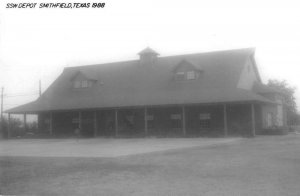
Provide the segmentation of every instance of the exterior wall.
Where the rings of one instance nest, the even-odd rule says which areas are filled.
[[[145,112],[144,108],[126,109],[118,109],[118,131],[116,132],[115,109],[92,111],[81,111],[81,137],[92,137],[96,136],[101,137],[141,137],[145,136],[166,137],[183,137],[185,132],[187,136],[224,136],[224,105],[211,105],[203,106],[197,105],[189,106],[185,106],[185,122],[186,128],[184,133],[183,126],[183,106],[163,107],[151,107],[147,108],[147,122],[148,128],[146,134],[145,125]],[[233,105],[227,105],[227,115],[228,135],[238,135],[247,136],[252,134],[252,127],[251,104],[237,104]],[[79,111],[71,112],[56,112],[52,113],[53,121],[53,135],[59,137],[72,137],[76,128],[79,127]],[[50,113],[44,113],[39,115],[39,124],[40,128],[49,133],[50,129],[49,123],[50,119]],[[262,128],[262,109],[260,105],[255,105],[255,113],[256,131]],[[97,121],[95,125],[95,113]]]
[[[194,136],[208,135],[213,136],[223,136],[224,134],[224,126],[223,105],[215,105],[211,106],[192,106],[186,107],[186,117],[187,135]],[[210,114],[210,118],[207,123],[209,123],[209,128],[204,128],[201,124],[200,114]]]
[[[234,135],[251,136],[253,127],[252,126],[251,104],[237,104],[235,105],[229,105],[227,110],[228,128],[228,134],[230,135]],[[257,131],[258,133],[262,126],[261,115],[261,106],[257,105],[256,104],[254,108],[255,110],[255,125],[256,133]]]
[[[163,107],[159,108],[148,108],[147,112],[148,116],[153,116],[153,120],[148,120],[148,135],[151,136],[166,137],[183,136],[182,125],[182,108],[180,107]],[[172,113],[174,115],[181,116],[179,117],[181,118],[172,120],[171,117]]]
[[[253,63],[252,62],[250,58],[246,61],[246,62],[244,67],[241,73],[237,87],[240,88],[248,90],[251,90],[253,86],[254,82],[259,80],[255,72]]]
[[[287,112],[286,107],[284,103],[284,97],[280,95],[272,93],[268,93],[270,94],[264,94],[264,96],[273,101],[277,103],[278,104],[269,105],[265,105],[264,104],[262,114],[263,112],[263,126],[264,128],[281,127],[286,127],[287,125]],[[268,124],[268,115],[272,115],[272,124],[270,127]]]
[[[38,116],[38,125],[39,131],[45,134],[49,134],[50,132],[50,113],[39,113]]]
[[[94,111],[84,111],[82,112],[81,113],[82,117],[81,124],[81,136],[84,137],[93,137],[94,135]],[[78,113],[76,116],[76,119],[78,119]],[[75,125],[76,127],[76,124]]]
[[[52,115],[53,136],[66,137],[72,136],[74,135],[74,131],[78,126],[78,112],[53,112]]]
[[[145,136],[144,127],[144,110],[142,109],[127,109],[123,110],[119,110],[118,113],[118,136],[123,137],[132,137]]]
[[[115,111],[113,110],[100,110],[102,111],[97,111],[97,134],[95,135],[102,137],[112,137],[116,135],[115,130]]]

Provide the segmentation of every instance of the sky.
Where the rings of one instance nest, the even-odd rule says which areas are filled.
[[[153,0],[149,1],[137,0],[104,0],[78,1],[72,0],[50,1],[44,2],[76,2],[97,3],[104,2],[106,7],[99,9],[84,8],[78,9],[11,9],[5,8],[8,3],[19,3],[24,1],[10,0],[5,0],[0,2],[0,86],[4,87],[6,96],[4,100],[4,110],[35,100],[38,96],[38,84],[41,79],[43,92],[58,77],[65,67],[137,59],[137,53],[149,45],[163,56],[252,47],[256,48],[255,56],[260,74],[265,83],[270,79],[286,80],[290,85],[296,87],[296,97],[298,106],[300,110],[300,57],[300,5],[295,1],[271,1],[253,0],[249,1],[235,0],[209,0],[186,1],[168,0],[163,1]],[[39,3],[44,1],[29,0],[28,3]]]

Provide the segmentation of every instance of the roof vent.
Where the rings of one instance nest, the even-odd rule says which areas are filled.
[[[158,53],[152,49],[148,47],[146,48],[137,54],[140,56],[140,60],[141,64],[152,64],[156,61],[157,57],[160,54]]]

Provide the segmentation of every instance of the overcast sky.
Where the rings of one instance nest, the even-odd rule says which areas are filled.
[[[4,86],[7,95],[37,94],[38,88],[38,82],[41,78],[43,91],[59,76],[64,67],[119,61],[138,58],[137,53],[149,45],[163,56],[250,47],[255,47],[258,68],[265,83],[269,79],[287,80],[292,86],[298,87],[296,94],[298,106],[300,105],[300,17],[300,5],[295,1],[271,1],[253,0],[249,1],[233,0],[177,1],[173,0],[159,1],[126,0],[80,1],[75,2],[106,2],[105,9],[5,9],[7,3],[24,1],[5,0],[1,3],[0,14],[0,86]],[[5,98],[5,110],[36,99],[37,95],[27,96],[10,97]],[[42,2],[30,0],[26,2],[39,3]],[[61,0],[60,2],[72,2],[72,0]]]

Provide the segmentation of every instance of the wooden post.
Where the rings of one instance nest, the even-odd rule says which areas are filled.
[[[118,111],[119,110],[115,109],[115,136],[118,137]]]
[[[147,113],[147,109],[145,106],[144,111],[144,124],[145,128],[144,126],[145,132],[145,136],[149,135],[148,134],[148,120],[147,116],[148,118]]]
[[[183,135],[186,136],[186,126],[185,111],[185,106],[182,106],[182,127]]]
[[[94,137],[97,137],[97,111],[94,111]]]
[[[40,126],[40,113],[38,113],[37,116],[37,127],[39,133],[41,127]]]
[[[1,114],[0,112],[1,117],[0,115],[1,119],[1,122],[0,127],[1,125],[0,129],[2,132],[3,134],[4,128],[4,124],[3,120],[4,122],[3,113],[3,105],[4,91],[4,87],[2,87],[1,90],[1,112],[0,110]]]
[[[7,137],[9,140],[10,136],[10,126],[11,122],[10,124],[11,118],[10,114],[11,115],[12,114],[8,113],[8,122],[7,133]]]
[[[53,114],[54,113],[50,112],[50,135],[53,135]]]
[[[228,132],[227,117],[227,106],[228,105],[224,104],[223,109],[224,123],[224,136],[227,137],[228,136]]]
[[[28,131],[27,130],[27,128],[26,117],[27,117],[25,112],[23,116],[24,126],[24,132]]]
[[[252,136],[255,137],[256,135],[256,129],[255,125],[256,127],[255,118],[255,108],[253,102],[251,105],[251,111],[252,125]]]
[[[78,129],[79,127],[81,134],[82,132],[82,114],[80,110],[78,113]]]

